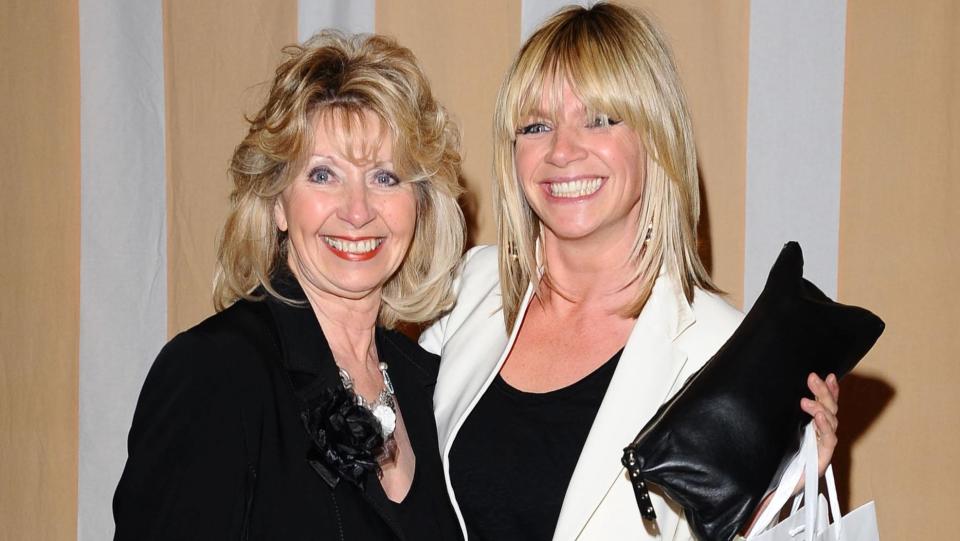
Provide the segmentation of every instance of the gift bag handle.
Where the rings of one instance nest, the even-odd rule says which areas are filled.
[[[782,476],[779,484],[769,504],[754,523],[747,535],[747,539],[757,536],[769,527],[789,499],[802,474],[804,478],[803,498],[806,502],[804,508],[805,517],[804,530],[804,538],[809,541],[813,540],[816,534],[816,525],[819,501],[818,496],[819,488],[817,446],[814,425],[811,423],[806,426],[803,441],[798,456],[794,458]],[[841,530],[839,505],[832,465],[829,465],[824,475],[828,491],[829,508],[833,523],[833,541],[841,541],[844,537]],[[798,497],[794,502],[791,514],[797,511]]]
[[[812,422],[806,426],[804,441],[804,457],[805,485],[804,489],[805,509],[805,523],[807,530],[807,539],[813,541],[815,533],[819,502],[819,489],[817,443],[814,426]],[[833,532],[833,541],[841,541],[844,537],[841,530],[841,516],[832,464],[828,464],[824,474],[825,482],[827,486],[829,508],[833,529],[829,520],[825,527]]]
[[[805,461],[804,451],[807,445],[806,433],[800,450],[790,463],[782,475],[779,483],[769,503],[752,525],[745,537],[749,539],[766,530],[774,521],[789,498],[804,472],[803,468]],[[807,431],[810,428],[808,424]]]
[[[834,541],[842,541],[845,537],[842,532],[842,516],[840,510],[836,486],[832,464],[828,465],[824,475],[828,490],[828,498],[834,535]]]

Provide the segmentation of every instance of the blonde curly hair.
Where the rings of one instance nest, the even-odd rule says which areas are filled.
[[[460,194],[460,131],[433,96],[428,81],[411,51],[380,35],[348,35],[325,30],[304,43],[284,48],[286,58],[277,69],[266,103],[249,122],[249,131],[232,156],[230,171],[235,186],[230,198],[230,210],[220,238],[213,294],[215,307],[220,311],[239,299],[260,300],[254,291],[261,285],[269,294],[288,302],[271,287],[270,278],[286,256],[286,235],[277,229],[272,212],[278,197],[302,167],[310,146],[314,122],[320,114],[335,116],[348,131],[365,112],[373,112],[389,130],[394,150],[394,161],[404,182],[413,182],[417,199],[417,221],[413,241],[399,270],[384,285],[379,323],[390,328],[399,322],[426,322],[453,305],[452,277],[464,245],[465,224],[457,199]]]

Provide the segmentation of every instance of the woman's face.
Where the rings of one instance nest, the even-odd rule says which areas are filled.
[[[305,290],[350,299],[360,299],[380,292],[383,285],[399,267],[413,238],[416,220],[416,200],[413,183],[402,182],[394,169],[391,138],[376,115],[367,111],[363,116],[364,128],[353,132],[353,148],[340,148],[336,134],[329,131],[343,128],[319,118],[314,121],[313,147],[305,166],[278,198],[274,212],[277,228],[288,233],[289,245],[288,263]],[[356,156],[358,149],[370,149],[366,156]]]
[[[560,110],[553,112],[549,98],[555,89],[545,88],[539,110],[522,120],[515,146],[515,157],[517,174],[527,200],[543,225],[545,236],[567,241],[586,241],[606,246],[635,241],[638,224],[645,173],[645,153],[637,133],[616,119],[606,122],[601,118],[588,118],[584,105],[566,82],[561,90],[562,100]]]

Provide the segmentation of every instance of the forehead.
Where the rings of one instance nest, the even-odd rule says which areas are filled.
[[[547,116],[560,116],[586,112],[588,108],[573,86],[566,79],[558,80],[546,79],[539,89],[537,99],[528,100],[526,109],[521,114]]]
[[[333,156],[358,164],[393,160],[393,137],[385,122],[376,114],[369,110],[350,110],[343,108],[328,108],[317,112],[312,120],[311,149],[313,154]]]
[[[566,116],[590,116],[601,114],[622,117],[623,113],[621,105],[615,97],[616,93],[588,77],[580,77],[555,71],[546,73],[529,81],[521,90],[515,111],[514,123],[531,116],[538,116],[546,118],[562,118]]]

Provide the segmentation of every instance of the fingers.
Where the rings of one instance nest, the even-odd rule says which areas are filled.
[[[838,443],[835,425],[831,423],[828,416],[822,411],[818,411],[813,417],[817,441],[818,469],[818,475],[822,477],[828,465],[830,464]],[[802,476],[794,492],[799,491],[802,487],[804,481]],[[816,404],[814,401],[807,401],[811,403]]]
[[[814,396],[815,400],[805,398],[801,399],[801,408],[814,418],[817,438],[819,474],[823,474],[831,459],[838,442],[837,434],[838,422],[837,414],[839,409],[838,403],[839,395],[839,384],[835,375],[830,373],[825,380],[820,378],[813,372],[808,377],[808,387]]]
[[[838,441],[836,433],[836,427],[823,413],[818,413],[814,418],[818,444],[819,448],[828,448],[832,451]]]
[[[838,379],[835,374],[829,374],[825,381],[830,392],[835,402],[839,401],[840,388]]]
[[[821,477],[830,463],[834,452],[838,443],[835,426],[831,424],[823,414],[817,414],[814,418],[814,422],[816,427],[817,437],[818,467],[818,472]]]
[[[822,414],[825,422],[829,424],[834,432],[837,430],[839,424],[837,415],[839,407],[837,401],[839,385],[834,375],[829,375],[825,381],[821,379],[814,372],[808,376],[808,386],[810,390],[815,396],[815,400],[804,398],[801,401],[801,408],[815,419]]]
[[[838,428],[839,424],[838,417],[820,402],[804,398],[801,401],[801,408],[817,421],[822,420],[834,433]],[[818,429],[818,434],[822,434],[822,431],[818,421],[817,427]]]
[[[834,374],[829,374],[825,380],[820,379],[816,373],[811,373],[808,377],[807,381],[809,390],[814,394],[816,401],[820,403],[835,416],[838,410],[839,385]]]

